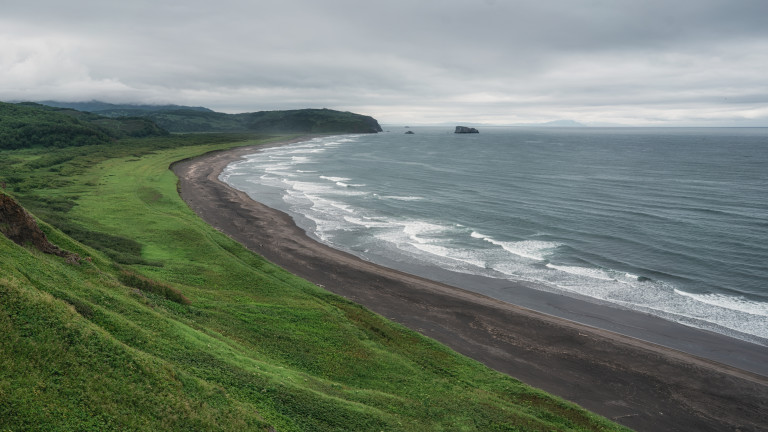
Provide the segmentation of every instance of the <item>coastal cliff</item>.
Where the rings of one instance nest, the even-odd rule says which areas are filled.
[[[29,244],[42,252],[68,258],[72,254],[59,248],[55,245],[49,242],[45,235],[40,229],[34,218],[21,206],[12,198],[6,194],[0,193],[0,232],[15,243],[23,246]]]

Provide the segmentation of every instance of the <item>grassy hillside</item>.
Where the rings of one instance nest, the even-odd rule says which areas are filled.
[[[98,146],[0,151],[0,176],[9,182],[6,190],[44,221],[41,225],[53,243],[83,257],[79,265],[17,244],[0,235],[0,417],[0,430],[110,430],[449,431],[482,431],[625,430],[616,425],[492,370],[276,267],[205,224],[177,196],[175,175],[167,168],[172,161],[245,143],[242,136],[199,135],[127,140]]]

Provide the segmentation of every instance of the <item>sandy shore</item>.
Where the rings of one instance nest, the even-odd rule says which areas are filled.
[[[263,205],[218,180],[219,175],[226,165],[263,147],[238,148],[176,163],[171,166],[179,178],[179,193],[192,209],[208,223],[279,266],[436,340],[495,369],[640,431],[766,431],[768,427],[768,351],[763,347],[665,322],[645,315],[596,307],[563,297],[525,292],[526,301],[537,302],[578,315],[601,328],[584,325],[444,284],[373,264],[314,241],[286,214]],[[649,332],[671,341],[682,340],[681,348],[689,353],[637,339],[658,340],[642,335]],[[615,322],[615,330],[637,337],[630,337],[604,329],[603,321]],[[607,309],[606,316],[592,314],[598,309]]]

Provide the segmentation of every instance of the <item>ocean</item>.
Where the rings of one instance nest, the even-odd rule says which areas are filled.
[[[388,127],[388,133],[330,136],[261,151],[226,167],[220,179],[271,207],[287,212],[311,237],[367,260],[438,280],[439,271],[523,283],[532,288],[623,309],[630,309],[768,347],[768,128],[524,128],[482,127],[479,134],[453,134],[453,127]],[[461,287],[490,295],[480,283]],[[508,292],[503,299],[514,303],[515,292]]]

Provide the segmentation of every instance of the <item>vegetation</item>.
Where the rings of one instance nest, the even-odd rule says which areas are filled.
[[[60,147],[98,145],[111,142],[118,138],[158,136],[168,135],[166,131],[147,119],[130,117],[114,119],[67,109],[58,109],[36,104],[10,104],[0,102],[0,149],[16,149],[32,147]]]
[[[365,133],[381,132],[381,128],[375,119],[371,117],[347,112],[343,112],[326,109],[311,109],[276,111],[267,111],[239,114],[228,114],[184,109],[175,111],[169,110],[145,114],[150,119],[169,131],[178,132],[220,132],[243,131],[269,133]]]
[[[167,168],[174,161],[231,146],[267,142],[276,137],[208,134],[134,139],[75,147],[0,150],[0,175],[9,193],[37,216],[49,241],[84,258],[77,264],[18,245],[0,235],[0,417],[0,430],[129,430],[430,431],[482,431],[625,430],[608,421],[487,368],[439,344],[280,269],[204,223],[178,198],[175,175]]]
[[[202,107],[194,107],[174,105],[153,105],[131,104],[114,104],[97,101],[79,102],[42,101],[41,104],[59,108],[65,108],[92,113],[107,117],[131,117],[140,116],[149,112],[184,110],[191,110],[213,112],[212,110]]]
[[[53,106],[81,109],[105,116],[116,118],[127,116],[141,117],[152,121],[166,130],[179,133],[198,132],[248,132],[271,133],[367,133],[382,132],[381,127],[374,118],[357,114],[326,109],[312,109],[269,111],[239,114],[228,114],[215,112],[205,108],[168,105],[159,106],[143,105],[115,105],[95,102],[74,103],[44,102]]]

